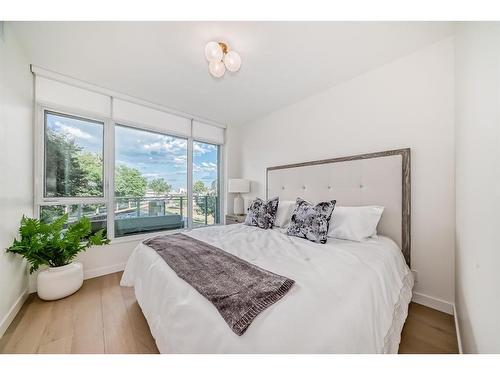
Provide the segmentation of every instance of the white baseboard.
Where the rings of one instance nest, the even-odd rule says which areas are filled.
[[[6,315],[1,321],[0,324],[0,339],[4,334],[5,332],[16,316],[21,308],[28,297],[29,296],[28,289],[27,287],[15,302]]]
[[[126,263],[122,263],[118,264],[107,266],[91,269],[84,270],[84,280],[89,279],[109,274],[121,271],[123,271],[125,268]]]
[[[434,309],[452,315],[454,314],[454,304],[444,300],[426,295],[418,292],[413,292],[412,301]]]
[[[455,304],[453,304],[453,313],[455,322],[455,326],[457,339],[459,351],[460,354],[463,354],[463,351],[461,337],[458,319],[458,316]]]

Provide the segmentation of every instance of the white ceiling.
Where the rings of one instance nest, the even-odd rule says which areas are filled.
[[[442,22],[13,22],[11,26],[33,64],[175,109],[226,124],[242,124],[372,69],[452,34],[452,24]],[[217,79],[210,77],[204,55],[204,45],[211,40],[224,40],[242,56],[242,67],[239,72]]]

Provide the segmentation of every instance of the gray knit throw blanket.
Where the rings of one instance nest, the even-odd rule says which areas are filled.
[[[209,244],[179,233],[175,234],[158,236],[144,241],[144,244],[155,250],[176,273],[179,277],[187,282],[214,305],[232,330],[239,336],[245,332],[258,314],[282,298],[294,284],[292,280],[265,270]]]

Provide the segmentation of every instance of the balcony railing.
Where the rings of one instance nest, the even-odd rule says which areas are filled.
[[[115,235],[120,236],[135,233],[155,231],[163,229],[179,229],[187,226],[187,219],[188,215],[187,210],[187,196],[166,196],[162,197],[120,197],[115,199]],[[195,195],[193,198],[193,226],[213,225],[219,222],[220,215],[219,210],[219,197],[210,195]]]
[[[188,207],[187,196],[172,195],[161,197],[116,197],[114,210],[115,216],[115,236],[119,237],[133,234],[158,231],[169,229],[179,229],[187,227]],[[107,213],[105,204],[91,205],[90,203],[64,206],[45,206],[42,215],[43,220],[51,221],[65,213],[69,213],[69,223],[73,222],[84,216],[90,219],[93,232],[107,227]],[[219,197],[212,195],[193,195],[193,226],[213,225],[220,222]]]

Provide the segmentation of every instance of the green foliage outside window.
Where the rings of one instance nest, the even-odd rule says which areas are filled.
[[[116,167],[115,174],[115,195],[118,197],[142,197],[145,195],[147,187],[147,179],[141,175],[141,172],[137,169],[128,167],[128,166],[121,164]]]
[[[198,180],[193,185],[193,191],[194,199],[196,206],[195,211],[200,215],[213,217],[216,222],[217,219],[217,210],[218,206],[217,197],[216,181],[213,181],[210,190],[202,181]]]
[[[45,162],[46,166],[46,195],[52,197],[73,197],[98,195],[102,195],[102,182],[100,174],[97,179],[93,174],[89,174],[85,167],[89,168],[89,158],[83,155],[81,147],[77,146],[73,139],[69,139],[65,136],[48,131],[46,145],[46,158]],[[82,163],[82,155],[85,160]],[[102,169],[102,163],[100,168]]]
[[[167,182],[164,178],[156,178],[152,180],[151,180],[148,185],[151,190],[153,191],[156,196],[159,196],[167,194],[170,192],[172,187]]]
[[[102,155],[82,151],[82,148],[75,144],[75,140],[48,130],[47,134],[46,149],[46,175],[47,185],[47,196],[56,197],[103,196],[103,160]],[[138,169],[120,165],[116,168],[115,183],[116,196],[126,196],[141,197],[145,195],[147,187],[147,180]]]

